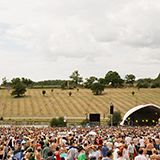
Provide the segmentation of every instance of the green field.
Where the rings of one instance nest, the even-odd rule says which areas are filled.
[[[111,101],[114,105],[114,110],[120,110],[123,116],[128,110],[139,105],[142,105],[151,103],[160,106],[160,88],[153,89],[149,88],[150,89],[142,89],[138,90],[137,88],[128,88],[126,89],[105,89],[102,93],[102,95],[97,96],[93,95],[90,89],[80,89],[78,92],[77,89],[73,90],[68,90],[54,89],[53,93],[50,89],[45,89],[46,93],[46,98],[42,94],[42,89],[27,89],[25,97],[17,98],[12,97],[8,91],[8,90],[0,89],[0,117],[14,119],[41,119],[39,120],[49,119],[54,117],[65,116],[70,119],[81,119],[85,118],[85,113],[100,113],[102,119],[105,112],[105,116],[109,115],[110,111],[109,111]],[[69,96],[69,91],[72,91],[72,96]],[[132,91],[134,91],[136,95],[132,95]]]

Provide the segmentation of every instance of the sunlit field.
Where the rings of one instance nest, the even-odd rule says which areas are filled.
[[[28,117],[34,118],[38,118],[42,119],[49,118],[64,116],[70,117],[78,119],[84,118],[86,113],[100,113],[102,118],[105,113],[105,117],[110,114],[109,108],[110,110],[110,103],[112,102],[114,106],[114,110],[120,110],[123,116],[128,110],[139,105],[142,105],[151,103],[160,106],[160,88],[154,89],[141,89],[139,90],[135,88],[129,88],[125,89],[105,89],[102,93],[102,95],[95,96],[90,89],[79,89],[79,91],[75,90],[68,90],[54,89],[52,93],[50,89],[43,89],[47,92],[45,96],[42,95],[42,89],[28,89],[24,97],[19,98],[15,98],[9,94],[11,91],[0,89],[0,116],[2,117],[15,118],[24,119]],[[72,92],[71,96],[67,93]],[[132,95],[132,91],[136,92]]]

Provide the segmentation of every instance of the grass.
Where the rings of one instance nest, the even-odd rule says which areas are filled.
[[[92,94],[91,90],[87,89],[80,89],[78,92],[77,89],[72,90],[72,94],[70,97],[68,93],[70,91],[68,90],[54,89],[52,93],[50,89],[45,89],[46,93],[45,98],[42,94],[42,89],[28,89],[24,97],[22,98],[13,98],[7,90],[0,90],[0,117],[8,118],[21,120],[25,119],[46,120],[56,117],[65,116],[72,121],[84,119],[86,113],[100,113],[102,119],[105,112],[105,117],[109,116],[110,110],[109,111],[111,101],[114,105],[114,110],[120,110],[123,116],[128,110],[139,105],[142,105],[151,103],[160,106],[160,88],[150,89],[152,88],[144,89],[128,88],[126,89],[105,89],[102,95],[96,96]],[[136,95],[132,95],[132,91],[134,91]]]

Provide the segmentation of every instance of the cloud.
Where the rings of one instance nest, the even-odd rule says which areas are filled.
[[[75,69],[81,69],[84,76],[90,75],[100,76],[105,74],[109,70],[118,70],[123,76],[129,72],[135,72],[139,75],[145,73],[147,76],[147,71],[152,70],[148,73],[152,75],[158,72],[158,66],[160,59],[159,53],[160,49],[160,4],[159,0],[151,1],[141,0],[130,1],[132,0],[116,0],[112,1],[108,0],[90,0],[86,1],[70,0],[66,1],[52,0],[41,1],[23,0],[6,0],[0,2],[0,55],[7,61],[11,61],[5,65],[18,65],[19,62],[24,62],[23,57],[26,61],[25,66],[27,68],[27,63],[30,65],[35,65],[35,71],[39,69],[48,77],[50,77],[49,73],[45,72],[50,68],[58,66],[63,71],[65,67],[67,73],[63,76],[65,77]],[[57,70],[55,71],[59,78],[61,77]],[[9,59],[4,58],[7,52]],[[23,69],[28,73],[28,69]],[[15,58],[13,64],[12,59]],[[36,77],[40,77],[38,73]],[[27,56],[32,58],[30,60]],[[41,65],[44,67],[39,67]]]

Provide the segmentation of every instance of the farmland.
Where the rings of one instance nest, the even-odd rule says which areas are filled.
[[[109,88],[104,90],[101,95],[96,96],[92,94],[91,89],[81,89],[80,88],[78,92],[77,89],[72,90],[68,90],[54,89],[52,93],[50,89],[45,89],[47,95],[43,96],[42,93],[42,89],[28,89],[24,97],[19,98],[15,98],[11,96],[9,91],[1,88],[0,93],[0,117],[8,118],[29,119],[29,118],[36,119],[49,119],[55,117],[65,116],[69,118],[76,119],[81,119],[85,118],[85,113],[100,113],[102,118],[105,112],[105,116],[109,116],[110,103],[112,102],[114,106],[114,110],[120,110],[123,116],[128,110],[139,105],[147,104],[151,103],[160,106],[160,88],[152,89],[150,88],[146,89],[142,89],[138,90],[137,88],[117,89],[113,89]],[[71,96],[67,93],[72,92]],[[136,92],[132,95],[132,91]]]

